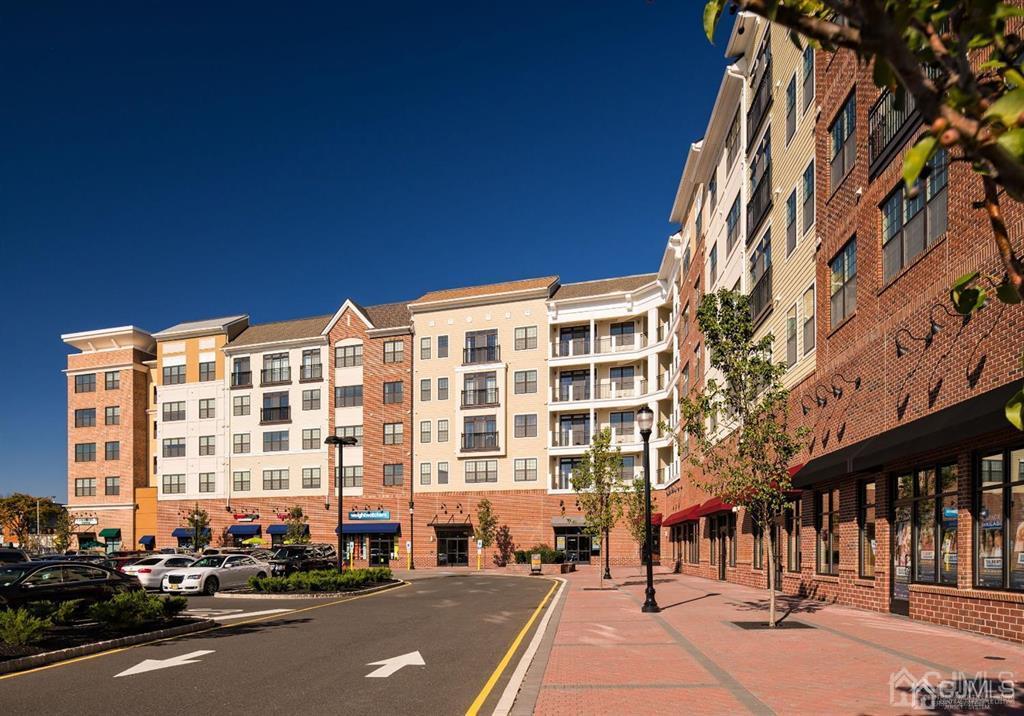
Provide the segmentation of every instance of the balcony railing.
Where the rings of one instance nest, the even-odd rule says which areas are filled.
[[[491,432],[475,432],[462,434],[462,449],[466,451],[479,450],[494,450],[498,449],[498,431]]]
[[[569,490],[571,487],[571,473],[567,472],[560,472],[555,473],[551,476],[552,488],[554,490]]]
[[[261,372],[261,385],[265,386],[270,385],[285,384],[291,381],[290,367],[280,367],[278,368],[263,369]]]
[[[664,485],[675,479],[678,473],[675,464],[673,464],[658,469],[654,475],[656,485]]]
[[[772,305],[772,266],[768,265],[764,272],[759,278],[753,288],[750,295],[750,309],[752,319],[755,325],[768,314]]]
[[[589,400],[591,396],[590,381],[579,383],[574,383],[570,385],[559,385],[554,388],[553,395],[553,402],[567,402],[585,400]]]
[[[752,239],[763,221],[767,216],[772,205],[771,174],[771,165],[769,164],[760,178],[757,185],[753,190],[747,212],[747,238],[748,242]]]
[[[556,430],[551,433],[551,443],[553,447],[584,447],[589,446],[591,437],[589,428],[576,428],[574,429]]]
[[[500,360],[500,346],[465,347],[463,354],[463,364],[468,365],[484,363],[492,363]]]
[[[234,388],[252,387],[252,371],[236,371],[231,374],[231,387]]]
[[[290,422],[290,406],[280,406],[282,407],[264,408],[261,409],[261,424]]]
[[[636,430],[626,430],[611,428],[607,425],[602,425],[600,429],[606,429],[610,428],[611,443],[616,445],[637,443],[641,442],[641,438],[639,434]]]
[[[595,349],[597,353],[604,354],[626,352],[640,349],[647,345],[647,338],[645,334],[641,333],[634,333],[632,334],[607,336],[597,339]]]
[[[590,339],[588,338],[564,339],[559,339],[552,347],[552,357],[572,357],[576,356],[589,355],[591,351]]]
[[[897,107],[895,94],[886,89],[880,95],[868,112],[868,147],[869,175],[872,179],[886,166],[906,140],[921,123],[920,114],[911,95],[905,91],[903,106]],[[936,69],[929,67],[926,72],[933,80],[940,73]]]
[[[498,388],[492,388],[462,390],[462,407],[493,406],[499,404],[499,397]]]
[[[772,102],[772,62],[768,60],[747,115],[747,146],[751,145],[767,115]]]
[[[642,396],[646,389],[646,381],[642,378],[632,378],[630,379],[608,380],[598,382],[596,389],[596,398],[603,399],[634,398]]]
[[[300,369],[300,382],[309,381],[317,381],[322,380],[322,364],[311,364],[307,365],[302,365]]]

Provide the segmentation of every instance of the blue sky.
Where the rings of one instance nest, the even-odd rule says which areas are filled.
[[[551,274],[571,281],[656,270],[669,232],[668,213],[687,147],[702,133],[725,63],[720,47],[709,46],[700,29],[701,3],[690,0],[541,0],[505,2],[239,3],[8,3],[0,12],[0,224],[0,324],[9,346],[0,355],[6,406],[0,413],[0,493],[18,490],[66,498],[66,414],[64,333],[130,323],[154,331],[180,321],[244,312],[260,322],[331,312],[349,295],[366,304],[412,298],[432,289]]]

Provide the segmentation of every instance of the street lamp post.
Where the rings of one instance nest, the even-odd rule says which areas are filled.
[[[645,406],[637,410],[636,419],[643,442],[643,461],[645,496],[645,533],[644,556],[646,563],[646,580],[645,601],[642,607],[642,613],[656,613],[661,611],[656,602],[653,581],[651,507],[650,484],[650,465],[649,442],[652,430],[654,417],[653,411],[649,407]]]
[[[338,567],[341,573],[344,569],[344,555],[343,546],[344,542],[343,531],[343,446],[352,446],[357,444],[356,438],[350,436],[342,437],[335,435],[330,435],[325,438],[325,444],[336,446],[338,459],[336,484],[337,488],[338,506],[337,539]]]

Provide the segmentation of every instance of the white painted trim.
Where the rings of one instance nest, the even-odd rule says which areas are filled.
[[[342,305],[334,315],[321,333],[321,336],[328,336],[331,331],[346,309],[351,309],[364,323],[368,329],[373,328],[373,324],[368,318],[351,299],[346,299]]]

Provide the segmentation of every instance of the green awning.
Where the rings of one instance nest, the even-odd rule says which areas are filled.
[[[120,539],[121,534],[121,530],[118,528],[105,528],[100,531],[99,536],[105,539]]]

